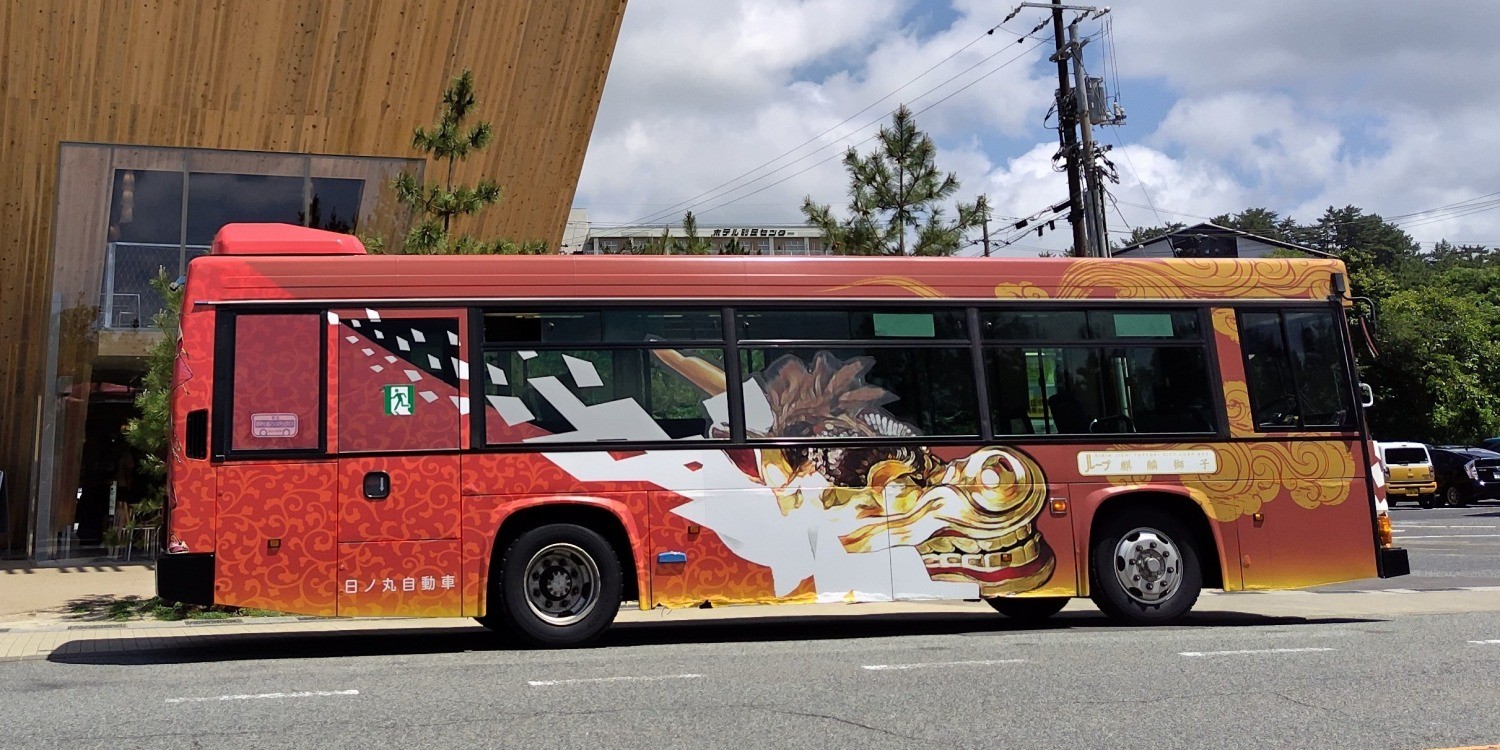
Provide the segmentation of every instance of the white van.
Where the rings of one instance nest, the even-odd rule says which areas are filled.
[[[1426,444],[1409,442],[1376,442],[1376,450],[1387,478],[1387,491],[1388,501],[1393,504],[1399,499],[1415,499],[1424,509],[1434,506],[1437,484],[1431,457]]]

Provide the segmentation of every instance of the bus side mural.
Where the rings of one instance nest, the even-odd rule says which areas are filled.
[[[1337,261],[1058,261],[893,263],[885,261],[371,258],[305,229],[265,242],[262,227],[227,227],[213,253],[191,264],[173,403],[172,491],[159,584],[163,597],[326,615],[469,616],[543,644],[576,644],[599,634],[625,596],[644,608],[718,603],[983,599],[1009,617],[1047,617],[1073,596],[1090,595],[1107,614],[1131,622],[1169,621],[1190,608],[1200,587],[1233,590],[1296,587],[1406,572],[1404,551],[1392,545],[1378,474],[1371,471],[1344,326]],[[372,303],[373,282],[405,276],[413,289],[388,288]]]

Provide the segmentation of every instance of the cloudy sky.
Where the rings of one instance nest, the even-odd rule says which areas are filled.
[[[938,167],[958,173],[966,201],[985,192],[998,216],[991,235],[1004,238],[999,221],[1034,213],[1067,197],[1065,177],[1052,169],[1057,136],[1045,120],[1056,83],[1050,28],[1025,39],[1047,13],[1030,8],[987,35],[1015,6],[1004,0],[630,0],[574,204],[597,225],[676,222],[691,208],[705,225],[799,223],[802,196],[842,206],[848,181],[838,157],[851,145],[863,151],[899,102],[909,105],[939,146]],[[1095,128],[1120,173],[1108,219],[1111,233],[1263,206],[1308,222],[1329,206],[1353,204],[1398,220],[1417,240],[1500,244],[1500,157],[1495,148],[1500,117],[1499,3],[1489,0],[1415,3],[1380,0],[1262,0],[1234,3],[1193,0],[1124,0],[1103,20],[1082,22],[1089,74],[1104,75],[1129,115],[1122,126]],[[1029,255],[1071,243],[1062,222],[1054,233],[1019,237],[1008,254]]]

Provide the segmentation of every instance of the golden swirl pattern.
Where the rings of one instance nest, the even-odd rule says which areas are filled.
[[[1253,414],[1251,409],[1246,382],[1241,380],[1226,380],[1223,385],[1228,418],[1232,435],[1236,437],[1246,437],[1254,434]]]
[[[1213,308],[1211,315],[1213,327],[1216,333],[1235,342],[1239,342],[1239,335],[1235,310],[1231,308]]]
[[[1112,290],[1114,299],[1237,298],[1294,298],[1321,299],[1329,294],[1332,273],[1344,271],[1339,261],[1313,261],[1282,259],[1176,259],[1164,262],[1074,263],[1065,273],[1059,284],[1059,297],[1068,298],[1099,296],[1098,292]]]
[[[864,286],[887,286],[903,289],[917,296],[927,298],[945,298],[947,295],[928,284],[908,277],[898,276],[880,276],[863,279],[839,286],[833,287],[826,291],[841,291]]]
[[[1348,443],[1299,440],[1291,443],[1256,443],[1182,444],[1161,446],[1160,450],[1211,450],[1217,455],[1218,467],[1214,474],[1182,475],[1176,479],[1206,505],[1216,520],[1226,522],[1258,512],[1266,505],[1284,495],[1301,507],[1310,509],[1341,504],[1354,492],[1355,466]],[[1134,486],[1152,482],[1152,475],[1110,476],[1111,485]],[[1115,449],[1126,449],[1130,446],[1114,446]]]
[[[1031,282],[1021,281],[1023,282],[1003,282],[995,286],[994,293],[996,298],[1003,299],[1044,299],[1050,297],[1046,290]]]

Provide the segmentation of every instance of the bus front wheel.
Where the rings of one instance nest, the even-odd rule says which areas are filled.
[[[1131,625],[1168,624],[1186,614],[1196,601],[1202,586],[1202,573],[1190,530],[1173,515],[1157,509],[1142,509],[1108,518],[1093,543],[1091,558],[1092,601],[1112,620]]]
[[[1070,601],[1070,597],[993,597],[985,600],[992,608],[1005,617],[1025,623],[1039,623],[1058,613]]]
[[[479,621],[487,627],[511,633],[531,645],[547,647],[581,646],[595,639],[612,624],[621,604],[622,576],[618,558],[608,541],[595,530],[572,524],[548,524],[522,533],[503,552],[498,570],[498,588],[492,582],[489,613]]]

